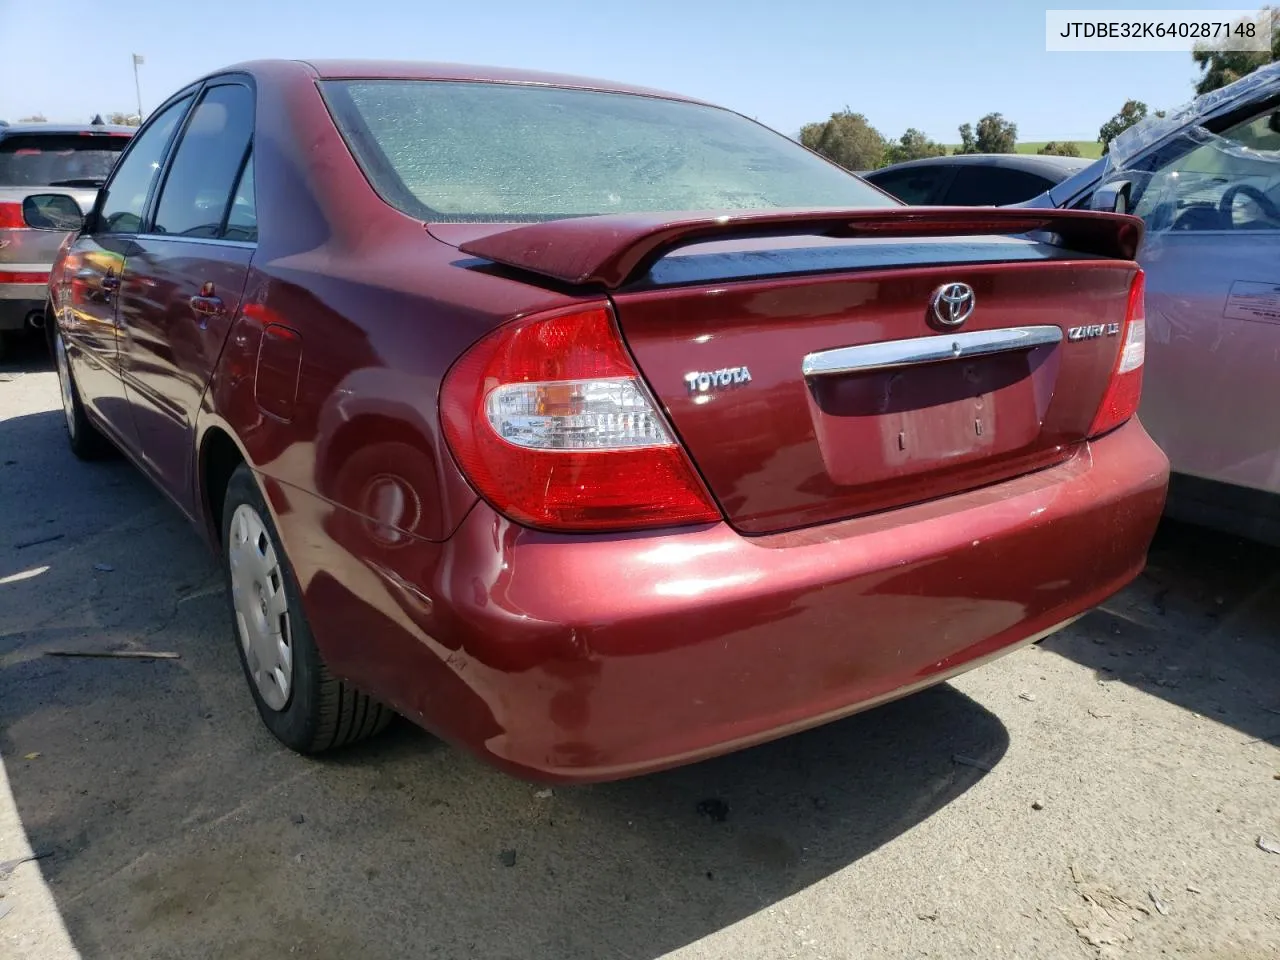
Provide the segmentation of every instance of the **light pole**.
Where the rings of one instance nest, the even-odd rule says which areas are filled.
[[[139,126],[142,122],[142,105],[138,72],[138,67],[144,63],[144,56],[134,53],[132,56],[135,81],[135,90],[137,98],[138,118]]]

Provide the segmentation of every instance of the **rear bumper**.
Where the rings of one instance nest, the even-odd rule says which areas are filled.
[[[27,324],[28,317],[34,312],[43,312],[47,297],[47,287],[41,283],[32,284],[0,283],[0,331],[11,331],[23,329]]]
[[[964,495],[840,523],[749,539],[720,524],[674,532],[593,537],[551,535],[517,527],[480,502],[445,546],[425,616],[448,672],[482,700],[488,715],[482,725],[441,709],[440,687],[403,671],[383,693],[430,728],[517,773],[544,779],[584,781],[618,778],[685,763],[825,722],[945,679],[1085,612],[1138,575],[1164,504],[1168,462],[1135,419],[1057,467]]]

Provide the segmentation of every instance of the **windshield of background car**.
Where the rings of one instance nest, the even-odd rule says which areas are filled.
[[[0,138],[0,186],[43,186],[56,185],[64,181],[100,181],[106,178],[119,155],[129,142],[129,137],[124,135],[86,134],[73,134],[14,134]]]
[[[336,121],[367,177],[384,199],[415,218],[441,221],[533,221],[607,213],[794,207],[882,207],[895,205],[891,199],[784,137],[739,115],[714,107],[645,96],[515,84],[405,80],[326,81],[320,85]]]

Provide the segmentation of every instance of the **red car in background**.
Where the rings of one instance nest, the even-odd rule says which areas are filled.
[[[937,682],[1062,626],[1128,582],[1140,570],[1164,500],[1168,463],[1134,418],[1143,370],[1143,278],[1133,259],[1142,224],[1126,216],[1074,211],[909,209],[786,139],[730,111],[669,94],[562,76],[420,64],[263,62],[232,67],[179,91],[143,126],[53,272],[48,317],[72,449],[89,458],[117,445],[209,536],[226,568],[241,659],[259,714],[285,745],[311,753],[374,733],[396,712],[518,774],[561,780],[606,780],[687,762],[833,719]]]

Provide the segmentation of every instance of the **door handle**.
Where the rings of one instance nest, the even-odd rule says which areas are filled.
[[[221,298],[215,295],[207,295],[201,294],[190,297],[189,303],[192,310],[195,314],[203,319],[220,316],[225,312],[225,306]]]
[[[104,302],[109,302],[113,294],[120,287],[120,281],[119,277],[114,270],[108,270],[102,277],[99,284],[102,294]]]
[[[210,318],[222,315],[225,311],[225,306],[221,298],[217,296],[215,286],[212,281],[205,281],[201,286],[199,294],[191,297],[188,302],[194,314],[200,318],[200,323],[202,330]]]

